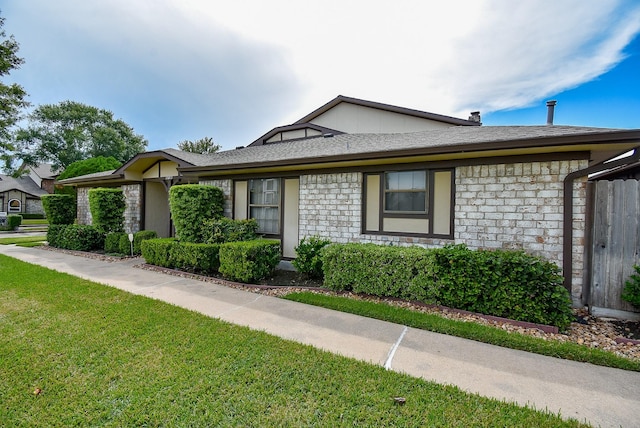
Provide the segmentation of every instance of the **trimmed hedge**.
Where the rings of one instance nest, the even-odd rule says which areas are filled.
[[[44,219],[46,218],[44,214],[34,213],[20,213],[24,220],[31,219]]]
[[[259,226],[256,219],[233,220],[226,217],[219,217],[221,218],[205,220],[202,226],[202,238],[203,242],[211,244],[216,243],[221,243],[253,240],[258,238],[257,231]]]
[[[118,253],[118,254],[122,253],[120,249],[120,242],[121,238],[125,238],[129,243],[127,234],[123,232],[111,232],[106,235],[105,240],[105,244],[104,249],[106,253]]]
[[[54,225],[61,224],[65,225],[74,223],[76,216],[76,202],[74,197],[70,195],[58,194],[41,195],[42,205],[49,223],[49,225]]]
[[[235,281],[239,281],[247,283],[254,283],[271,274],[280,261],[280,242],[276,240],[261,239],[249,241],[224,243],[220,247],[220,266],[219,271],[226,278]]]
[[[148,239],[141,242],[141,247],[142,255],[145,259],[146,263],[169,268],[174,268],[205,273],[216,273],[220,265],[219,258],[219,244],[201,244],[180,242],[173,238],[158,238],[156,239]]]
[[[124,213],[126,206],[124,194],[121,189],[111,188],[95,188],[89,190],[89,202],[93,225],[104,234],[112,232],[123,232],[124,217]]]
[[[573,319],[570,296],[562,284],[559,268],[555,264],[519,251],[473,251],[462,245],[426,250],[419,247],[388,247],[372,244],[333,244],[323,249],[323,269],[325,276],[325,286],[337,290],[348,290],[380,296],[387,296],[438,304],[459,309],[518,320],[553,325],[565,329]]]
[[[143,241],[141,244],[142,255],[146,262],[146,263],[158,266],[170,268],[176,267],[171,257],[171,248],[179,243],[175,238],[158,238],[156,239],[151,239]]]
[[[17,230],[18,228],[21,224],[23,219],[22,215],[14,214],[9,214],[7,217],[6,225],[4,226],[0,226],[0,230],[11,231]]]
[[[224,208],[224,195],[222,190],[217,187],[205,185],[186,184],[170,187],[169,196],[170,210],[176,232],[176,237],[183,242],[189,242],[200,243],[205,242],[203,235],[203,222],[222,217]]]
[[[217,272],[220,266],[219,254],[220,244],[208,244],[181,242],[171,247],[170,253],[170,257],[172,265],[177,268],[205,273],[213,273]]]
[[[125,255],[131,255],[131,243],[129,240],[129,234],[122,232],[113,232],[106,235],[105,244],[105,253],[113,253]],[[133,246],[133,255],[141,255],[141,242],[145,240],[157,238],[157,233],[154,231],[141,231],[134,233]]]
[[[53,224],[48,226],[47,239],[49,245],[58,248],[81,251],[90,251],[104,248],[104,235],[93,226],[85,225],[69,225]]]

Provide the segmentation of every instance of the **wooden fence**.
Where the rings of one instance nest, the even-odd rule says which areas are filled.
[[[633,266],[640,263],[640,180],[625,180],[605,181],[595,181],[593,216],[593,230],[591,272],[590,303],[591,307],[602,314],[609,312],[622,311],[636,312],[639,311],[620,297],[625,283],[634,272]]]

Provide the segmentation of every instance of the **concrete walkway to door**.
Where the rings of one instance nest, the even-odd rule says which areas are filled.
[[[133,267],[143,261],[138,259],[109,262],[34,248],[0,245],[0,253],[28,262],[102,283],[133,293],[164,301],[236,324],[267,332],[283,338],[293,340],[435,382],[456,385],[469,392],[560,413],[564,417],[570,417],[604,427],[640,427],[640,373],[602,367],[513,350],[354,315],[343,313],[200,281],[173,276]]]

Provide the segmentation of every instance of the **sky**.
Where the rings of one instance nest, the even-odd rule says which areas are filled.
[[[5,17],[5,33],[15,36],[25,63],[5,80],[23,85],[33,106],[71,100],[109,110],[149,141],[148,150],[176,147],[180,141],[212,137],[224,150],[246,145],[274,127],[292,123],[339,95],[353,97],[467,119],[471,111],[481,111],[483,125],[533,125],[546,123],[546,100],[556,99],[555,124],[640,129],[640,3],[636,0],[449,0],[445,1],[401,0],[390,2],[331,0],[304,2],[293,0],[253,0],[235,1],[199,0],[0,0],[0,16]]]

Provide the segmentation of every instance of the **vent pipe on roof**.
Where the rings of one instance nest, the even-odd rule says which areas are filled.
[[[555,104],[556,105],[557,104],[557,100],[551,100],[546,103],[548,109],[547,112],[547,125],[553,125]]]

